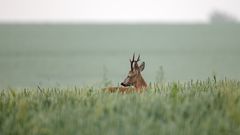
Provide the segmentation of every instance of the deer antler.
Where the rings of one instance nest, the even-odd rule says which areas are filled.
[[[130,64],[132,72],[133,70],[133,64],[135,60],[134,61],[135,57],[135,52],[133,55],[132,61],[130,58]]]
[[[140,55],[139,53],[137,60],[135,62],[141,61],[140,60]]]
[[[134,68],[133,66],[134,62],[136,65],[139,60],[140,62],[140,53],[138,56],[137,60],[135,60],[135,52],[133,55],[132,61],[130,58],[130,64],[132,72]]]
[[[139,53],[137,60],[134,60],[134,68],[137,69],[139,68],[138,63],[139,60],[140,62],[140,55]]]

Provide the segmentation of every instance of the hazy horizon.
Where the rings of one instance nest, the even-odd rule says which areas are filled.
[[[29,87],[38,85],[49,86],[80,86],[101,84],[104,74],[104,69],[106,69],[106,77],[113,82],[116,87],[126,76],[129,69],[129,59],[133,53],[140,53],[142,61],[145,61],[146,65],[143,75],[147,83],[156,81],[155,79],[159,66],[163,67],[166,81],[181,81],[193,79],[199,79],[203,80],[215,73],[218,79],[222,79],[226,77],[233,79],[240,79],[239,71],[240,65],[237,61],[240,59],[240,49],[239,45],[240,41],[238,37],[240,30],[239,24],[217,25],[211,25],[0,25],[0,87],[5,87],[9,86],[18,87]]]

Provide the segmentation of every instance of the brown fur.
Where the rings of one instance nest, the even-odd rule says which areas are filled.
[[[131,69],[128,74],[128,75],[125,80],[121,83],[122,86],[126,86],[124,87],[109,87],[104,89],[104,90],[112,93],[113,92],[128,93],[135,92],[133,91],[141,92],[142,90],[146,90],[147,85],[141,74],[142,70],[143,72],[145,65],[144,61],[139,67],[137,62],[140,61],[140,54],[137,59],[136,61],[135,59],[135,55],[133,55],[132,61],[130,58],[130,63]],[[134,86],[134,88],[130,87],[133,86]]]
[[[137,79],[135,84],[134,85],[135,89],[140,90],[138,89],[143,89],[147,87],[147,85],[145,81],[141,75],[140,73],[140,75]]]

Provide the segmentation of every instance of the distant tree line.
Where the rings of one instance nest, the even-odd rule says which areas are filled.
[[[209,17],[210,23],[238,23],[238,19],[232,15],[228,13],[221,11],[215,11],[211,13]]]

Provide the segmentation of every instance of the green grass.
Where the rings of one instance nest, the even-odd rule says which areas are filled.
[[[213,81],[209,79],[204,81],[191,81],[183,83],[176,82],[168,83],[153,88],[149,88],[146,92],[140,93],[123,94],[117,93],[103,93],[100,89],[86,88],[46,88],[10,89],[0,91],[0,135],[50,135],[54,134],[58,135],[91,134],[95,135],[98,134],[104,135],[121,134],[142,135],[171,134],[190,134],[194,135],[199,134],[203,135],[240,134],[240,82],[235,80],[225,80]]]

